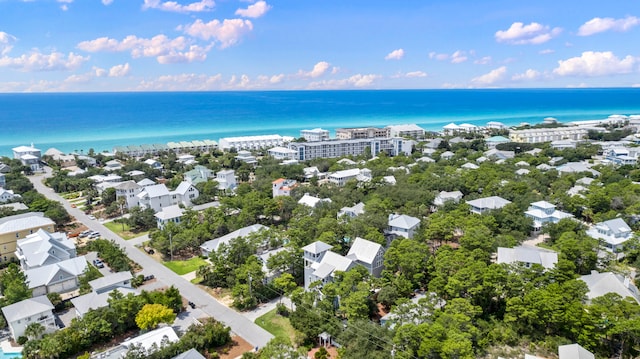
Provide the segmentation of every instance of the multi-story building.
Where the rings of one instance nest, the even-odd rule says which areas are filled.
[[[568,139],[571,140],[582,140],[586,138],[589,130],[605,131],[605,128],[590,128],[574,126],[567,127],[545,128],[539,128],[510,131],[509,137],[512,142],[531,143],[535,143],[548,142]]]
[[[289,179],[280,178],[272,182],[272,192],[273,198],[280,196],[290,196],[291,192],[294,188],[298,186],[297,181]]]
[[[278,146],[282,146],[292,138],[288,137],[284,137],[279,135],[260,135],[258,136],[245,136],[221,138],[219,141],[219,148],[223,150],[227,150],[234,148],[237,150],[255,150],[275,147]]]
[[[17,241],[25,238],[29,235],[35,233],[40,229],[44,229],[48,232],[54,232],[55,223],[50,219],[44,216],[43,212],[32,212],[0,218],[0,262],[4,262],[16,257],[15,256]]]
[[[362,128],[340,128],[336,129],[336,139],[356,139],[379,138],[386,138],[391,137],[389,128],[364,127]]]
[[[12,149],[13,153],[14,159],[19,159],[24,166],[28,166],[34,172],[42,170],[41,161],[41,150],[36,148],[31,143],[31,146],[22,146],[16,147]]]
[[[130,181],[121,182],[114,187],[116,192],[116,198],[125,198],[125,206],[129,209],[139,204],[139,199],[137,196],[142,190],[144,188],[135,182],[130,180]]]
[[[216,173],[216,180],[218,183],[218,189],[223,190],[233,190],[237,185],[235,174],[235,170],[229,169],[227,170],[222,170]]]
[[[301,161],[310,160],[318,158],[334,158],[346,156],[356,156],[364,154],[367,148],[372,156],[376,156],[381,152],[385,152],[391,156],[395,156],[401,153],[411,154],[411,146],[405,146],[403,138],[373,138],[368,139],[333,140],[317,142],[295,142],[289,143],[289,148],[296,151],[295,159]]]
[[[390,137],[403,137],[420,138],[424,136],[425,130],[415,124],[405,124],[403,125],[391,125],[386,127],[390,130]]]
[[[311,142],[324,141],[329,140],[329,132],[330,131],[319,128],[315,128],[317,129],[307,130],[301,130],[300,133],[301,137],[305,139],[306,141]]]

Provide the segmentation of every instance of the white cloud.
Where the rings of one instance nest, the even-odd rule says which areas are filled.
[[[316,78],[321,76],[326,73],[330,66],[331,65],[327,62],[323,61],[316,63],[311,71],[306,72],[302,70],[299,70],[297,74],[298,76],[306,78]]]
[[[273,84],[277,84],[283,81],[283,80],[285,76],[284,74],[280,74],[278,75],[274,75],[269,78],[269,83]]]
[[[402,49],[397,49],[395,50],[394,50],[385,56],[385,60],[399,60],[403,58],[404,54],[404,50]]]
[[[429,75],[425,72],[421,71],[413,71],[409,72],[403,73],[398,73],[390,77],[393,78],[423,78],[428,76]]]
[[[486,65],[491,63],[492,59],[492,57],[490,56],[486,56],[484,57],[483,57],[474,61],[474,64]]]
[[[636,88],[640,88],[640,83],[638,84],[634,84],[630,87]]]
[[[130,70],[130,66],[129,63],[124,63],[126,64],[117,65],[110,68],[109,73],[109,77],[123,77],[129,74]]]
[[[451,63],[457,64],[460,63],[467,61],[468,58],[465,51],[457,50],[451,56]]]
[[[185,5],[181,5],[175,1],[167,1],[163,2],[160,0],[144,0],[143,9],[157,9],[162,11],[182,13],[197,12],[202,12],[211,11],[214,7],[216,3],[212,0],[203,0]]]
[[[611,52],[599,52],[587,51],[582,53],[580,57],[575,57],[558,61],[558,67],[553,70],[553,73],[560,76],[588,76],[590,77],[629,73],[635,71],[636,66],[639,62],[637,58],[630,56],[620,59]]]
[[[449,55],[447,54],[442,53],[430,52],[429,54],[429,58],[431,59],[435,59],[441,61],[447,60],[449,57]]]
[[[375,80],[376,80],[382,77],[380,75],[372,74],[368,74],[364,75],[360,74],[356,74],[348,78],[342,79],[336,79],[319,81],[313,82],[308,85],[308,88],[313,89],[331,89],[354,88],[360,88],[369,87],[374,84]]]
[[[519,45],[526,44],[541,44],[546,42],[559,35],[562,31],[562,29],[558,27],[552,29],[548,26],[533,22],[525,26],[522,22],[514,22],[509,29],[497,31],[495,37],[497,41],[507,43]]]
[[[580,27],[577,34],[580,36],[588,36],[602,32],[610,31],[624,32],[640,24],[640,18],[633,16],[628,16],[621,19],[614,19],[609,17],[603,18],[596,17],[588,21],[582,25]]]
[[[111,38],[103,37],[88,41],[83,41],[76,46],[80,49],[89,52],[98,52],[102,51],[111,52],[117,52],[130,51],[133,58],[148,57],[156,57],[158,62],[163,64],[172,63],[185,62],[204,61],[211,46],[203,47],[195,45],[189,45],[189,41],[185,38],[181,36],[174,39],[171,39],[164,35],[158,35],[149,39],[143,38],[139,38],[134,35],[129,35],[120,41]]]
[[[192,74],[164,75],[152,80],[145,80],[140,83],[137,88],[138,90],[147,91],[197,91],[222,89],[222,75],[218,74],[214,75]]]
[[[113,3],[114,0],[102,0],[102,4],[106,6],[111,5],[109,4]]]
[[[24,54],[19,57],[14,57],[4,56],[0,58],[0,67],[10,67],[25,72],[52,71],[68,71],[77,69],[89,60],[89,56],[85,57],[70,52],[68,55],[55,51],[49,54],[44,54],[36,50],[35,50],[28,54]]]
[[[538,52],[540,54],[550,54],[555,53],[555,50],[551,49],[545,49]]]
[[[532,69],[528,69],[523,73],[513,75],[511,79],[514,81],[530,81],[535,80],[540,78],[542,74],[538,71]]]
[[[5,55],[9,53],[12,49],[13,47],[13,43],[15,43],[16,39],[15,37],[5,32],[0,31],[0,55],[4,56]]]
[[[240,9],[236,10],[235,14],[239,16],[251,18],[258,18],[264,15],[267,11],[271,9],[271,6],[266,3],[267,2],[262,0],[248,6],[246,9]]]
[[[507,70],[506,66],[502,66],[498,68],[491,71],[490,72],[472,79],[471,83],[476,86],[487,86],[492,85],[503,80],[504,80]]]
[[[191,36],[206,40],[212,39],[217,40],[220,44],[220,48],[225,48],[237,44],[243,36],[249,33],[253,30],[253,25],[250,20],[234,19],[226,19],[221,22],[216,19],[206,23],[199,19],[191,24],[180,26],[177,29]]]

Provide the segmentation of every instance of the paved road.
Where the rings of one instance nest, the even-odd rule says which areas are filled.
[[[125,249],[128,256],[143,267],[142,275],[152,274],[162,282],[168,286],[172,285],[179,289],[183,296],[197,305],[203,312],[230,327],[233,332],[243,338],[253,346],[264,347],[274,336],[258,326],[241,314],[223,305],[205,291],[187,281],[147,255],[142,251],[109,230],[96,220],[92,220],[80,210],[76,208],[72,208],[68,202],[42,183],[44,176],[38,175],[29,177],[35,188],[49,199],[62,203],[66,210],[79,221],[85,224],[89,229],[100,232],[104,238],[113,240]]]

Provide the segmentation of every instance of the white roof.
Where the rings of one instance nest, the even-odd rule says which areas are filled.
[[[0,218],[0,234],[7,233],[17,232],[38,227],[51,226],[55,224],[52,220],[44,216],[43,212],[31,212],[28,213]]]
[[[406,215],[392,215],[388,223],[389,226],[405,229],[410,229],[420,224],[420,219]]]
[[[352,260],[346,257],[328,250],[323,257],[322,261],[317,266],[313,274],[320,278],[325,278],[330,275],[337,271],[348,271],[353,264]]]
[[[373,264],[377,254],[383,248],[380,244],[358,237],[356,238],[347,254],[347,257],[356,259],[361,262],[369,264]]]
[[[498,247],[497,259],[497,263],[503,263],[510,264],[518,262],[524,263],[541,264],[545,269],[550,269],[554,267],[558,260],[558,256],[557,252],[537,247],[527,246],[520,246],[513,248]]]
[[[492,196],[490,197],[481,198],[473,200],[466,201],[466,203],[474,207],[484,209],[499,209],[512,202],[498,196]]]
[[[279,153],[289,154],[293,154],[297,153],[297,151],[287,148],[279,146],[277,146],[268,150],[268,152]]]
[[[444,126],[443,128],[449,130],[456,130],[460,128],[459,126],[454,123],[449,123],[449,124]]]
[[[82,315],[86,314],[89,310],[94,309],[105,307],[109,305],[108,301],[111,293],[115,290],[126,296],[130,293],[137,295],[139,294],[137,290],[132,288],[120,287],[122,288],[117,288],[101,293],[91,292],[87,294],[77,297],[71,299],[71,302],[76,310],[78,312]]]
[[[556,206],[546,201],[540,201],[532,203],[531,202],[531,206],[543,209],[549,209],[556,208]]]
[[[181,194],[181,195],[185,195],[192,186],[193,185],[188,182],[184,181],[182,181],[179,185],[174,192]]]
[[[559,359],[595,359],[594,354],[590,352],[578,344],[571,344],[567,345],[562,345],[558,347]]]
[[[104,288],[116,285],[122,282],[133,279],[131,272],[127,271],[121,271],[98,278],[89,282],[89,284],[93,291],[99,291]]]
[[[204,242],[200,247],[200,248],[210,252],[217,250],[221,243],[229,243],[232,239],[240,237],[245,237],[250,234],[259,231],[269,229],[265,226],[260,224],[255,224],[250,226],[244,227],[235,231],[218,238]]]
[[[640,296],[637,289],[630,280],[624,278],[611,272],[599,273],[596,271],[592,271],[592,273],[588,275],[582,275],[579,279],[586,283],[589,289],[587,296],[590,299],[602,296],[608,293],[615,293],[623,297],[631,297],[638,302],[640,298]]]
[[[470,169],[474,169],[474,170],[479,168],[479,166],[475,164],[468,162],[461,166],[461,168]]]
[[[360,169],[356,168],[352,169],[350,169],[337,171],[329,175],[329,178],[337,178],[354,177],[358,176],[360,173]]]
[[[333,246],[330,245],[321,241],[316,241],[302,248],[303,251],[308,252],[314,254],[318,254],[331,249]]]
[[[20,146],[13,148],[12,151],[17,152],[27,152],[40,151],[40,150],[32,146]]]
[[[74,242],[68,239],[65,233],[55,232],[57,233],[50,233],[40,228],[36,233],[31,234],[24,238],[17,241],[17,245],[21,250],[26,262],[29,267],[41,266],[46,262],[48,258],[58,258],[55,254],[55,248],[68,252],[74,250],[75,246]]]
[[[165,339],[166,340],[171,343],[175,342],[179,340],[177,335],[171,326],[166,326],[146,333],[139,336],[123,342],[121,345],[128,348],[139,345],[146,350],[150,349],[155,343],[159,348]]]
[[[173,205],[171,206],[165,207],[159,212],[154,215],[157,218],[164,221],[172,219],[181,217],[184,213],[184,210],[178,205]]]
[[[131,180],[129,180],[117,184],[114,188],[118,190],[125,190],[134,189],[138,189],[142,186],[137,183]]]
[[[163,184],[159,184],[155,185],[149,186],[144,187],[143,191],[138,195],[140,196],[148,195],[150,199],[151,198],[166,196],[170,195],[170,193],[166,186]]]
[[[331,202],[331,199],[327,198],[321,199],[317,197],[312,196],[308,194],[306,194],[297,202],[300,204],[307,205],[305,206],[312,207],[316,207],[317,204],[321,202]]]
[[[137,182],[138,185],[143,187],[155,185],[155,182],[147,178],[145,178]]]
[[[46,295],[27,299],[1,308],[7,322],[10,323],[42,313],[54,309],[54,307]]]
[[[85,256],[79,256],[56,263],[34,268],[24,271],[30,289],[48,285],[56,281],[56,275],[61,271],[68,273],[69,275],[77,277],[83,274],[87,268],[87,262]]]
[[[399,125],[391,125],[386,127],[388,128],[395,131],[424,131],[424,129],[415,124],[403,124]]]

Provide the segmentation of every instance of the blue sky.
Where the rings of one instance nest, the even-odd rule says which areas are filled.
[[[410,0],[257,0],[0,0],[0,92],[93,91],[262,90],[433,88],[554,87],[639,87],[640,82],[640,3],[635,0],[532,1]]]

